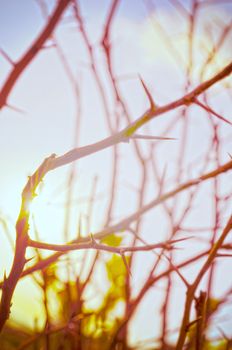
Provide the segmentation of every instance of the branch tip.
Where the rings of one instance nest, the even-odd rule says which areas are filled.
[[[149,90],[141,76],[139,74],[139,78],[141,83],[148,98],[150,105],[150,109],[153,110],[157,108],[157,105],[156,105],[152,96]]]

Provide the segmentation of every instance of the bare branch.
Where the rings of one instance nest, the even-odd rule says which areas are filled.
[[[42,32],[34,42],[28,50],[18,62],[14,64],[14,67],[9,75],[6,80],[1,90],[0,95],[0,109],[4,107],[7,103],[7,100],[10,93],[19,77],[34,58],[38,53],[55,28],[60,19],[60,18],[67,6],[72,0],[59,0],[59,1],[54,11],[45,27]]]

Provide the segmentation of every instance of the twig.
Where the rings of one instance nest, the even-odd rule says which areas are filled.
[[[78,159],[82,158],[119,143],[123,142],[127,139],[134,135],[136,131],[152,119],[177,108],[184,105],[188,105],[195,102],[195,98],[216,83],[228,76],[232,71],[232,62],[221,71],[212,78],[204,82],[197,87],[189,93],[185,95],[181,98],[175,101],[163,106],[155,108],[155,110],[151,109],[147,111],[139,118],[130,124],[123,130],[111,136],[93,144],[86,146],[74,149],[59,157],[57,157],[53,163],[52,169],[68,164]]]
[[[229,233],[232,228],[232,215],[231,215],[220,237],[217,242],[216,242],[212,248],[206,261],[202,267],[195,280],[188,290],[187,293],[184,312],[182,323],[176,347],[176,350],[182,350],[183,348],[186,336],[186,327],[189,322],[190,312],[192,303],[194,296],[194,294],[202,278],[209,268],[211,264],[216,256],[219,249],[222,245],[225,239]]]
[[[95,239],[99,239],[103,238],[112,233],[121,231],[126,229],[133,222],[140,216],[157,205],[179,193],[191,187],[200,183],[201,182],[212,178],[228,171],[232,169],[232,160],[220,167],[193,180],[188,181],[175,189],[174,190],[160,196],[149,203],[133,214],[124,219],[118,223],[99,232],[94,235]],[[38,262],[33,266],[27,269],[22,273],[21,277],[41,269],[47,266],[57,260],[64,252],[58,252],[42,261]],[[82,237],[69,243],[78,243],[76,242],[82,243],[90,241],[88,237]],[[3,285],[4,282],[0,283],[0,287],[4,286]]]
[[[62,14],[67,6],[72,0],[60,0],[57,5],[54,11],[42,32],[41,33],[28,50],[18,62],[13,64],[15,65],[6,80],[1,90],[0,97],[0,109],[4,107],[7,103],[7,100],[10,93],[19,77],[34,58],[38,53],[42,47],[53,31],[59,21]]]
[[[43,249],[48,250],[60,252],[66,252],[74,250],[82,250],[91,249],[104,251],[122,255],[128,252],[134,252],[149,251],[154,249],[163,248],[170,250],[173,244],[183,241],[190,238],[184,238],[173,240],[163,242],[154,244],[148,244],[144,246],[136,246],[118,247],[114,247],[98,243],[95,239],[93,235],[91,235],[91,240],[89,243],[85,243],[79,244],[80,243],[60,244],[53,244],[35,241],[35,240],[28,240],[28,246],[39,249]]]

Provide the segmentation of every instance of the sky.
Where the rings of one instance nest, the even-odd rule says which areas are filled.
[[[69,9],[56,32],[56,38],[63,49],[73,74],[81,87],[82,111],[83,116],[79,127],[78,140],[74,141],[76,110],[79,104],[55,49],[49,48],[42,50],[20,77],[9,97],[8,103],[22,112],[5,107],[0,112],[0,158],[1,162],[0,183],[0,217],[6,220],[11,239],[14,239],[14,225],[20,206],[21,192],[28,175],[32,173],[45,157],[53,153],[60,155],[71,149],[76,141],[82,146],[95,142],[110,134],[104,118],[102,102],[96,89],[96,84],[89,71],[89,60],[76,24],[71,18]],[[183,13],[179,14],[169,1],[157,1],[154,13],[145,6],[146,1],[121,1],[113,28],[112,39],[114,47],[114,65],[117,76],[121,78],[120,87],[133,119],[141,115],[148,106],[147,99],[138,77],[142,77],[154,95],[158,104],[165,104],[182,95],[185,82],[185,68],[187,57],[186,33],[187,23]],[[37,1],[25,0],[0,0],[0,48],[6,52],[12,60],[17,62],[43,28],[45,22]],[[77,212],[73,217],[70,229],[70,238],[75,235],[77,216],[86,211],[86,198],[91,193],[94,177],[98,177],[98,209],[93,215],[91,229],[94,233],[102,227],[102,220],[110,184],[111,151],[107,150],[77,162],[77,181],[75,185],[75,200],[82,203],[78,208],[74,207]],[[33,207],[35,217],[41,235],[41,239],[48,242],[61,243],[64,222],[63,209],[66,193],[65,187],[69,166],[49,174],[46,178]],[[199,70],[212,42],[216,42],[223,23],[231,21],[232,5],[229,1],[214,5],[202,8],[195,37],[194,66],[192,79],[194,87],[198,82]],[[121,145],[120,154],[122,158],[120,172],[120,189],[114,217],[115,221],[131,213],[136,209],[136,194],[130,189],[136,186],[140,175],[138,165],[134,162],[130,145]],[[101,49],[97,47],[104,25],[104,20],[111,1],[80,1],[80,6],[91,41],[94,45],[99,68],[104,61]],[[208,148],[208,140],[205,136],[208,131],[208,122],[203,112],[196,108],[191,110],[190,116],[192,120],[186,152],[186,158],[196,162]],[[15,295],[15,305],[12,312],[19,321],[23,318],[22,309],[16,305],[24,304],[29,294],[34,293],[34,311],[39,314],[39,293],[31,281],[27,279],[20,283]],[[161,168],[168,162],[169,178],[173,176],[179,142],[162,144],[158,156]],[[231,35],[219,52],[211,68],[206,72],[205,79],[226,65],[231,58],[231,46],[232,40]],[[212,87],[212,102],[229,119],[231,104],[228,94],[222,91],[221,86]],[[12,259],[10,244],[2,229],[0,250],[2,259],[0,271],[3,276],[3,270],[9,271]],[[158,28],[151,20],[154,15],[158,16],[160,22],[172,38],[173,50],[178,53],[178,58],[173,58]],[[219,129],[224,140],[221,151],[224,162],[228,161],[228,153],[232,145],[231,130],[223,124]],[[161,118],[144,127],[142,131],[158,135],[165,127],[166,120],[171,120],[176,113],[170,113],[165,120]],[[144,317],[152,313],[157,306],[150,307],[149,297],[143,304],[143,316],[134,324],[133,333],[137,334]],[[0,55],[0,84],[3,84],[11,69],[11,65],[4,57]],[[159,219],[159,208],[154,214],[159,223],[160,238],[168,226]],[[205,216],[201,216],[201,224],[207,225],[212,211],[209,204]],[[152,323],[143,330],[143,338],[149,338],[154,332]],[[210,194],[211,188],[206,186],[204,192],[200,194],[197,202],[201,202],[205,195]],[[180,130],[177,124],[169,136],[178,138]],[[157,189],[151,186],[146,197],[147,202]],[[189,1],[181,1],[185,12],[189,9]],[[197,211],[189,220],[190,224],[199,218]],[[221,186],[226,192],[229,188],[225,179]],[[140,271],[135,290],[144,276]],[[55,1],[48,1],[48,7],[51,12]],[[179,286],[176,294],[184,295]],[[192,176],[196,176],[198,170],[192,169]],[[121,120],[120,127],[126,126],[125,120]],[[149,228],[150,222],[146,221],[143,226]],[[109,103],[111,113],[113,113],[113,103]],[[230,268],[228,263],[224,265],[225,271]],[[142,146],[145,155],[147,151],[146,145]],[[106,76],[102,73],[103,79],[107,85]],[[33,318],[27,321],[32,326]],[[147,269],[151,260],[147,259]],[[25,286],[29,287],[25,293]]]

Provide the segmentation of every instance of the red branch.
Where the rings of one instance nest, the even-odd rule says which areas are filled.
[[[13,68],[11,72],[7,78],[1,90],[0,95],[0,109],[7,105],[7,100],[10,93],[19,77],[30,63],[35,57],[43,46],[46,41],[52,33],[59,21],[62,14],[71,0],[60,0],[57,5],[51,17],[42,32],[27,51],[19,61],[15,63]]]

